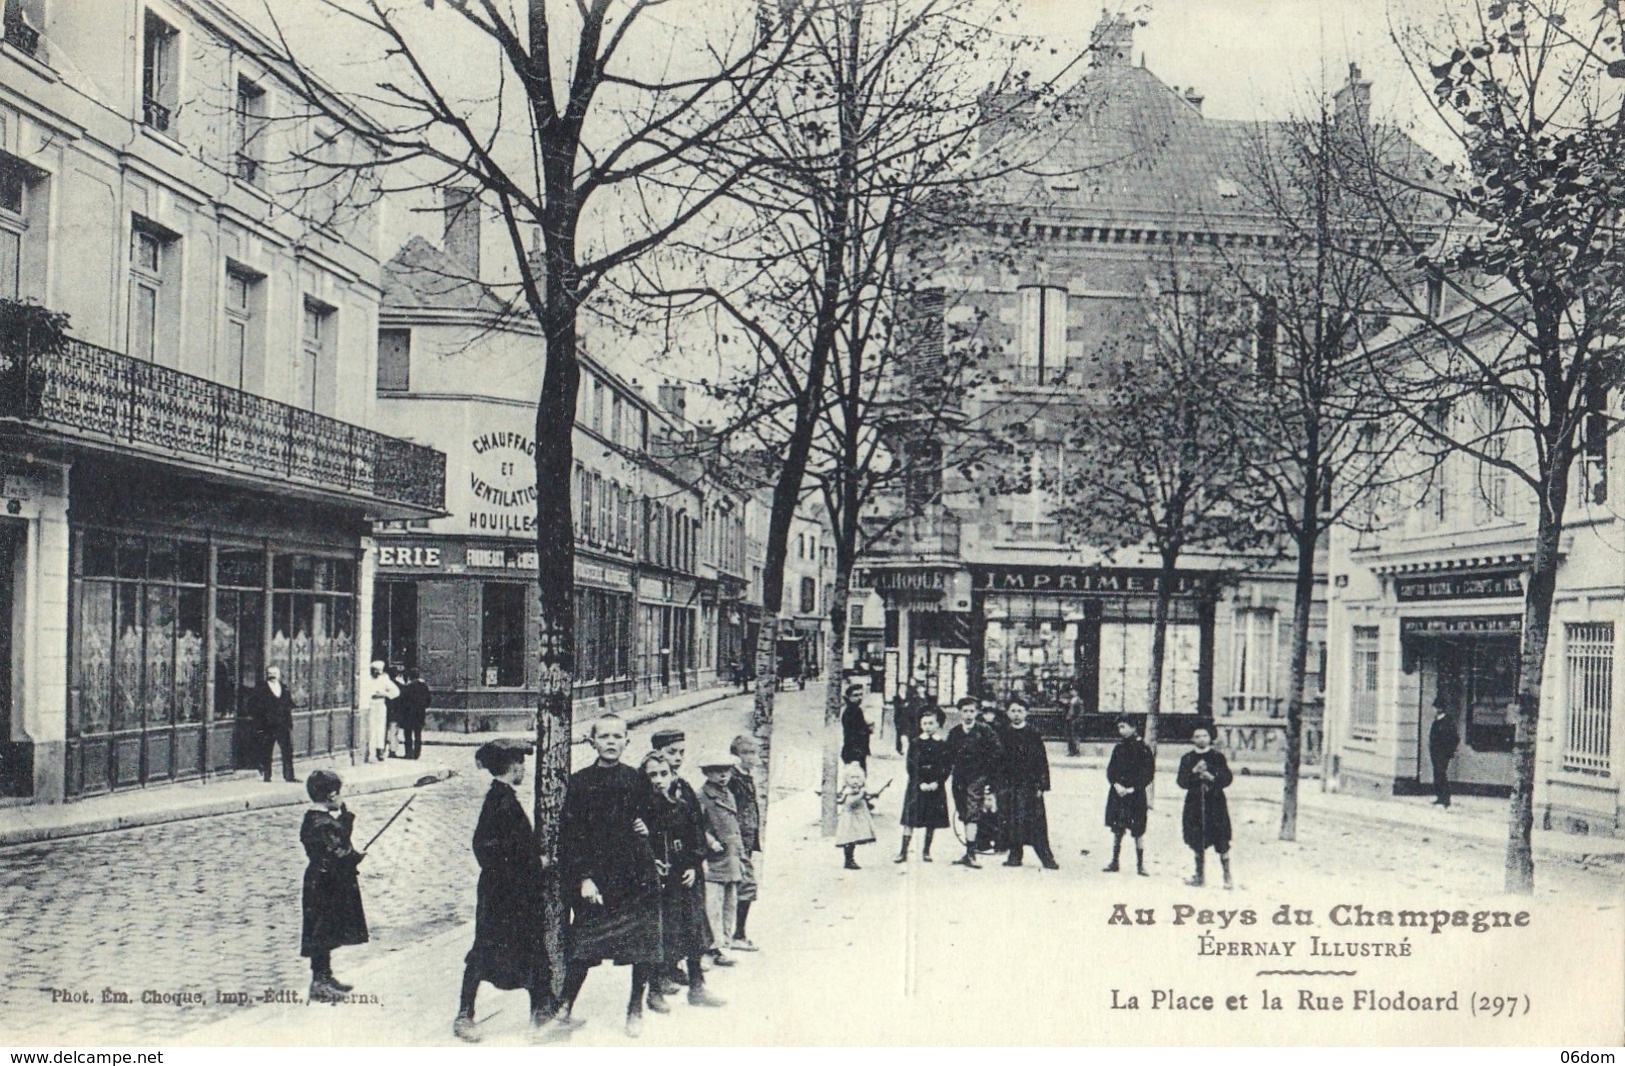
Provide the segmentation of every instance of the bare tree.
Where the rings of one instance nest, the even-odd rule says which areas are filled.
[[[1157,556],[1158,572],[1147,696],[1146,743],[1155,750],[1163,694],[1168,622],[1180,557],[1189,551],[1213,551],[1244,556],[1265,551],[1276,533],[1262,514],[1251,466],[1261,446],[1237,413],[1250,403],[1252,382],[1248,362],[1253,334],[1249,302],[1217,275],[1176,263],[1148,280],[1154,290],[1143,299],[1140,327],[1108,344],[1099,354],[1098,400],[1078,403],[1065,427],[1064,470],[1050,472],[1051,487],[1064,502],[1050,513],[1068,533],[1083,544],[1105,549],[1142,548]]]
[[[1255,305],[1255,398],[1241,410],[1254,439],[1268,444],[1255,463],[1262,505],[1289,542],[1295,557],[1280,840],[1296,840],[1306,669],[1319,554],[1330,528],[1364,513],[1359,506],[1396,474],[1391,461],[1409,434],[1409,422],[1396,414],[1384,380],[1389,360],[1371,355],[1369,342],[1386,328],[1394,314],[1388,277],[1399,276],[1414,259],[1417,236],[1427,233],[1424,209],[1413,189],[1433,161],[1398,129],[1372,124],[1357,69],[1351,69],[1351,81],[1336,104],[1321,98],[1316,116],[1263,127],[1248,152],[1249,188],[1274,238],[1263,252],[1227,262],[1231,275]],[[1389,205],[1382,213],[1371,209],[1379,198]]]
[[[578,384],[579,317],[606,277],[663,244],[736,190],[752,163],[747,154],[723,151],[732,126],[773,77],[796,32],[785,20],[756,21],[747,10],[733,27],[712,19],[704,34],[674,22],[675,8],[658,0],[529,0],[518,8],[484,0],[428,0],[423,11],[374,0],[321,0],[350,46],[347,53],[376,79],[372,87],[349,97],[373,117],[368,121],[324,91],[279,25],[279,58],[297,77],[296,91],[314,115],[368,147],[367,158],[341,161],[316,155],[300,162],[338,174],[379,174],[384,187],[463,186],[502,221],[518,282],[514,302],[543,334],[546,360],[535,416],[537,485],[569,486]],[[536,826],[543,854],[556,872],[558,817],[570,768],[574,647],[574,535],[569,492],[538,493],[536,535],[539,564],[540,689],[537,726]],[[543,920],[556,993],[563,974],[564,890],[553,875]]]
[[[722,245],[696,246],[684,270],[703,279],[686,285],[649,277],[643,296],[658,295],[666,309],[708,315],[725,343],[735,336],[746,353],[736,374],[710,386],[731,412],[726,433],[744,450],[784,457],[774,472],[757,667],[757,720],[771,720],[777,666],[775,649],[790,526],[798,507],[813,491],[821,494],[835,535],[836,575],[832,630],[844,634],[846,589],[863,541],[859,518],[880,484],[899,479],[903,462],[893,433],[904,404],[897,373],[905,358],[897,325],[914,310],[916,288],[954,230],[971,222],[970,190],[1011,167],[1009,146],[989,152],[981,141],[1003,106],[1033,106],[1038,94],[1017,67],[1031,41],[998,31],[1009,10],[1000,0],[809,0],[777,5],[804,16],[797,49],[776,91],[753,99],[737,143],[762,161],[746,186],[755,221],[730,227]],[[839,668],[829,676],[828,714],[839,717]],[[935,367],[937,384],[962,378],[963,365]],[[694,261],[703,253],[714,273]]]
[[[1461,149],[1466,169],[1437,188],[1426,188],[1452,220],[1420,260],[1433,274],[1432,294],[1423,295],[1405,273],[1388,271],[1392,290],[1418,326],[1395,342],[1405,354],[1405,375],[1386,378],[1422,443],[1462,454],[1527,486],[1537,504],[1524,603],[1505,874],[1507,892],[1533,893],[1534,869],[1531,842],[1537,742],[1549,630],[1565,525],[1578,468],[1587,454],[1599,454],[1619,424],[1610,418],[1610,394],[1623,383],[1620,337],[1625,334],[1625,259],[1618,240],[1625,193],[1618,160],[1625,158],[1624,58],[1620,49],[1625,20],[1618,3],[1572,0],[1494,0],[1463,12],[1437,29],[1403,41],[1414,75]],[[1587,482],[1580,490],[1593,498],[1597,488]]]

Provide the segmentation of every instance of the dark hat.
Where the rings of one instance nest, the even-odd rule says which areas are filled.
[[[651,748],[656,750],[663,749],[673,744],[686,741],[686,734],[683,730],[673,729],[664,729],[654,733],[650,739]]]
[[[956,703],[956,706],[961,708],[970,707],[977,707],[979,702],[975,696],[966,695],[961,697]]]
[[[310,773],[306,783],[307,794],[313,802],[324,802],[342,788],[342,781],[338,774],[330,770],[320,769]]]
[[[514,764],[521,761],[533,752],[534,747],[531,742],[515,738],[502,737],[488,742],[477,749],[474,756],[477,765],[493,773],[503,773]]]
[[[859,695],[863,695],[867,690],[867,686],[860,684],[851,684],[846,690],[846,696]]]

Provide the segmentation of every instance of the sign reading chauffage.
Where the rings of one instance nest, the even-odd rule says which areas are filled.
[[[467,532],[485,535],[534,535],[536,518],[535,443],[524,434],[510,431],[493,431],[476,435],[470,443],[468,462],[470,502]]]

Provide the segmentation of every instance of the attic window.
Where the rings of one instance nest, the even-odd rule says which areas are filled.
[[[1228,178],[1220,177],[1215,179],[1215,185],[1218,195],[1225,199],[1239,197],[1239,187],[1234,181]]]

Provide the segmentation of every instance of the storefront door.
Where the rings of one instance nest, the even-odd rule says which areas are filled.
[[[1513,781],[1512,747],[1519,666],[1519,642],[1516,636],[1466,636],[1415,640],[1415,647],[1421,668],[1420,702],[1416,713],[1417,746],[1416,771],[1418,783],[1429,785],[1434,780],[1427,738],[1437,709],[1443,707],[1456,723],[1459,744],[1449,772],[1453,782],[1506,789]]]
[[[31,773],[26,773],[20,754],[9,744],[13,733],[13,652],[14,614],[17,598],[15,593],[16,563],[22,542],[22,525],[0,519],[0,795],[25,795],[32,791]]]

